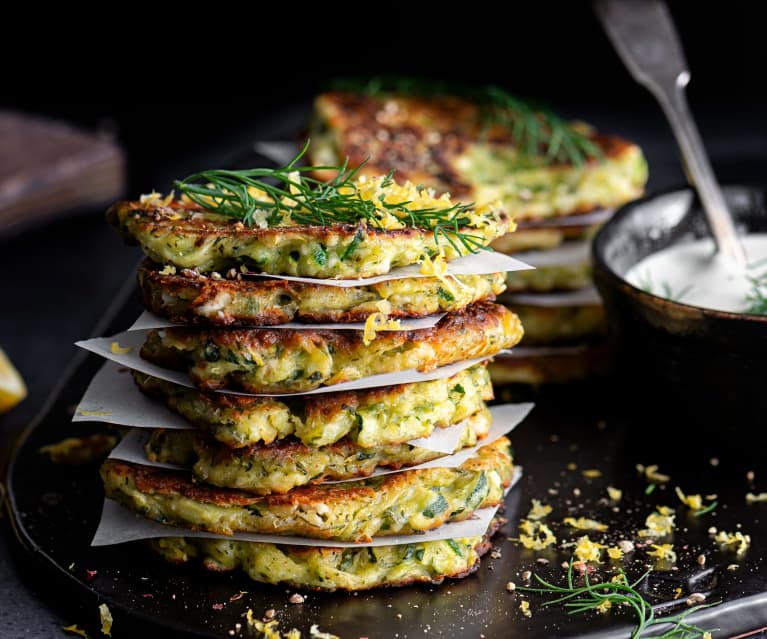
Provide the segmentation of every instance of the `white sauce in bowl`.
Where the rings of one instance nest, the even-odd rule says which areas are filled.
[[[760,293],[765,299],[765,312],[767,312],[767,234],[751,234],[740,238],[748,259],[748,267],[744,269],[715,253],[715,246],[712,239],[704,239],[675,245],[650,255],[631,268],[626,275],[626,280],[636,287],[661,297],[699,307],[731,312],[747,312],[753,301],[754,293]],[[761,284],[757,286],[754,280],[758,280]]]

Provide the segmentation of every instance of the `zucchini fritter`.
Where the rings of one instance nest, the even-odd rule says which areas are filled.
[[[414,583],[440,584],[446,578],[462,578],[478,569],[481,557],[491,548],[490,538],[504,521],[494,518],[485,537],[472,537],[387,546],[356,548],[312,547],[214,539],[171,537],[150,540],[151,547],[169,562],[180,564],[198,558],[206,569],[217,572],[223,572],[240,568],[254,581],[272,584],[282,584],[302,589],[329,591],[341,590],[356,591],[380,587],[402,586]]]
[[[209,330],[177,327],[150,331],[140,353],[143,358],[164,367],[188,372],[193,382],[201,389],[212,390],[225,388],[256,393],[284,393],[306,391],[368,376],[411,369],[426,370],[463,360],[492,355],[519,342],[524,331],[517,317],[505,307],[487,302],[478,302],[462,311],[448,314],[433,328],[407,331],[390,331],[379,333],[374,341],[365,346],[362,331],[337,330],[247,329]]]
[[[373,536],[408,534],[435,528],[446,522],[467,519],[478,508],[497,505],[501,502],[505,487],[511,484],[513,469],[509,440],[504,437],[479,449],[478,453],[458,468],[438,468],[418,469],[351,482],[296,488],[283,495],[256,496],[237,490],[211,487],[195,483],[187,473],[136,465],[109,459],[101,467],[106,495],[149,519],[215,533],[229,535],[236,531],[284,535],[295,535],[339,541],[368,541]]]
[[[435,428],[446,427],[459,422],[483,408],[485,400],[493,399],[492,387],[486,365],[478,364],[444,379],[363,390],[321,394],[297,398],[258,397],[199,391],[133,371],[134,380],[144,393],[160,401],[195,425],[207,431],[217,440],[229,447],[236,448],[261,443],[268,444],[277,439],[293,435],[307,446],[325,446],[346,437],[363,448],[403,443],[417,438],[429,436]]]
[[[348,480],[368,476],[379,467],[398,469],[423,463],[443,456],[445,454],[406,444],[388,445],[363,448],[347,439],[319,448],[304,445],[294,439],[281,440],[270,445],[258,445],[235,449],[229,448],[198,432],[179,430],[154,430],[146,446],[147,456],[149,460],[191,467],[196,480],[215,486],[238,489],[262,495],[287,492],[296,487],[325,481]],[[486,408],[468,418],[455,451],[475,445],[479,437],[485,437],[491,425],[491,416]]]
[[[531,155],[514,145],[508,129],[484,122],[480,106],[460,98],[448,96],[367,95],[347,92],[332,92],[319,95],[314,104],[312,143],[309,152],[313,164],[334,164],[348,157],[352,165],[368,159],[361,171],[371,175],[385,174],[394,169],[398,178],[433,188],[438,193],[448,192],[455,198],[478,203],[500,200],[504,210],[518,221],[575,214],[620,205],[641,195],[647,176],[646,162],[639,147],[619,138],[583,130],[602,151],[604,157],[578,166],[565,164],[549,165],[544,153]]]
[[[520,318],[525,328],[525,335],[522,341],[522,346],[547,345],[552,345],[585,340],[604,335],[605,330],[604,308],[599,304],[549,307],[548,306],[523,305],[506,302]]]
[[[365,223],[318,226],[246,225],[234,218],[202,210],[197,206],[175,201],[168,203],[117,202],[107,212],[107,220],[129,242],[139,244],[147,256],[157,263],[168,263],[180,268],[195,268],[203,272],[225,270],[243,265],[257,272],[272,274],[322,278],[358,278],[386,274],[393,268],[417,263],[425,256],[433,257],[441,252],[449,260],[469,253],[457,242],[440,241],[433,230],[419,227],[383,228]],[[514,228],[510,217],[487,204],[461,219],[467,221],[459,230],[485,245]],[[430,206],[439,200],[429,198]]]
[[[493,299],[505,290],[505,274],[469,275],[396,279],[364,286],[339,287],[276,279],[247,280],[237,273],[236,279],[214,279],[198,272],[184,269],[180,274],[165,274],[162,267],[147,260],[139,268],[138,279],[145,304],[150,311],[175,323],[218,326],[261,326],[281,324],[294,320],[305,322],[364,322],[370,314],[379,312],[378,304],[383,301],[392,305],[387,317],[394,318],[421,317],[435,313],[461,310],[473,302]]]

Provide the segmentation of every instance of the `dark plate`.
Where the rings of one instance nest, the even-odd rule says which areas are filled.
[[[526,512],[533,495],[554,506],[553,522],[569,514],[591,516],[610,524],[611,531],[628,533],[642,526],[654,503],[676,504],[673,487],[677,483],[690,492],[717,492],[722,506],[714,513],[696,519],[679,508],[676,548],[680,556],[678,572],[652,574],[647,595],[655,603],[685,607],[682,600],[693,590],[706,592],[709,601],[720,601],[724,604],[695,614],[696,622],[734,634],[767,625],[767,570],[763,560],[767,546],[765,505],[745,506],[746,468],[735,459],[721,459],[717,468],[708,464],[709,457],[717,453],[703,442],[675,443],[667,431],[656,433],[647,425],[635,427],[616,415],[631,415],[631,409],[606,406],[607,389],[579,387],[540,397],[538,406],[512,437],[518,460],[526,468],[523,480],[507,499],[507,516],[512,520],[494,539],[501,556],[486,557],[475,575],[435,587],[413,587],[356,594],[307,594],[304,605],[290,605],[286,588],[255,585],[240,574],[221,575],[205,573],[199,566],[173,567],[157,559],[141,542],[102,548],[88,547],[100,513],[102,493],[96,465],[72,467],[53,464],[37,452],[40,446],[66,437],[104,430],[100,424],[71,424],[71,412],[101,361],[83,355],[50,403],[50,409],[25,433],[10,463],[7,482],[11,519],[19,543],[30,553],[23,565],[30,580],[47,591],[52,603],[79,602],[80,627],[90,628],[90,637],[98,636],[96,603],[107,602],[115,618],[113,637],[136,637],[136,633],[163,629],[164,636],[228,637],[249,607],[257,616],[274,607],[283,630],[296,627],[307,633],[312,623],[345,639],[360,637],[501,637],[517,635],[532,639],[555,636],[628,637],[630,618],[623,610],[605,615],[567,616],[561,607],[541,608],[541,600],[531,597],[532,619],[523,618],[519,610],[520,594],[509,594],[504,587],[509,580],[521,585],[520,572],[529,569],[560,583],[564,573],[559,564],[570,557],[567,550],[533,553],[506,539],[514,534],[519,514]],[[752,536],[753,546],[741,562],[730,552],[720,552],[705,532],[712,525],[733,531],[739,523]],[[644,496],[644,483],[633,470],[636,462],[659,464],[674,477],[671,487]],[[140,311],[133,298],[119,309],[104,335],[123,329]],[[600,501],[608,484],[625,489],[619,513]],[[572,461],[582,468],[599,468],[604,476],[591,481],[565,467]],[[626,564],[630,575],[643,573],[644,560]],[[709,556],[704,570],[695,561],[701,550]],[[737,561],[742,566],[733,573],[726,566]],[[535,563],[537,556],[550,560],[548,566]],[[576,536],[561,529],[560,538]],[[243,629],[234,635],[253,636]],[[757,468],[757,481],[766,482]]]

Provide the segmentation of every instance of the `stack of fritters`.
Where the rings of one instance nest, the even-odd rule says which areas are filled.
[[[353,162],[368,159],[362,170],[374,174],[395,171],[396,177],[424,184],[463,201],[480,203],[498,199],[518,223],[517,231],[493,241],[492,247],[537,266],[535,270],[508,273],[508,292],[498,300],[518,313],[525,327],[525,340],[515,354],[496,358],[490,368],[494,381],[500,383],[560,382],[583,376],[598,366],[602,358],[603,311],[595,290],[585,295],[583,290],[592,287],[589,241],[610,210],[641,195],[647,178],[647,168],[640,147],[617,137],[601,134],[582,124],[571,124],[544,118],[529,120],[529,114],[498,113],[498,105],[512,104],[495,89],[462,97],[445,94],[445,86],[430,94],[416,83],[396,83],[390,92],[383,80],[378,87],[371,84],[361,90],[328,92],[317,97],[311,124],[313,143],[310,153],[315,164],[333,164],[347,157]],[[577,154],[561,128],[566,125],[589,152]]]
[[[109,458],[101,470],[107,496],[150,519],[213,534],[210,538],[170,537],[153,541],[154,548],[170,561],[183,562],[197,556],[212,570],[244,569],[256,581],[320,589],[361,589],[462,576],[474,570],[498,523],[495,519],[484,536],[358,548],[333,548],[333,542],[368,542],[373,538],[416,533],[472,517],[477,509],[499,505],[514,473],[509,442],[504,436],[489,443],[459,466],[422,468],[370,477],[379,469],[401,470],[445,455],[409,442],[449,427],[460,429],[455,451],[481,443],[492,425],[486,402],[494,397],[485,361],[428,381],[306,395],[299,394],[374,375],[410,370],[429,371],[445,365],[492,356],[518,343],[523,333],[518,317],[492,300],[505,289],[505,274],[414,277],[343,287],[322,283],[273,278],[265,275],[349,279],[390,273],[391,269],[434,258],[450,260],[463,254],[455,244],[441,244],[433,231],[414,227],[390,229],[365,224],[316,226],[248,225],[187,202],[154,197],[113,206],[106,217],[128,241],[141,245],[148,257],[138,275],[147,309],[177,325],[150,331],[140,357],[166,369],[187,372],[196,389],[134,371],[134,381],[145,394],[187,419],[191,430],[153,430],[146,446],[147,466]],[[448,313],[429,329],[376,331],[308,326],[320,322],[365,322],[424,317],[437,312]],[[511,230],[510,218],[493,208],[467,216],[469,230],[485,244]],[[301,536],[323,541],[317,546],[277,545],[213,536],[235,533]],[[159,464],[173,464],[189,470],[170,470]],[[306,326],[279,327],[290,320]]]

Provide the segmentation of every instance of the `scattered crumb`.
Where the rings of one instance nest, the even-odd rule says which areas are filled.
[[[702,554],[700,554],[697,558],[697,562],[701,567],[706,565],[706,556]]]
[[[87,436],[66,438],[58,442],[40,447],[38,453],[47,454],[52,462],[69,465],[82,465],[100,460],[107,456],[117,443],[117,437],[100,433],[95,433]]]
[[[508,592],[512,592],[516,590],[516,586],[514,582],[510,581],[508,582],[507,582],[505,587]]]
[[[691,606],[699,604],[706,600],[706,596],[702,593],[695,592],[689,595],[689,596],[686,600],[686,605]]]
[[[624,554],[628,554],[634,551],[635,548],[634,543],[629,540],[620,540],[617,545],[621,550]]]
[[[707,531],[709,535],[715,535],[717,532],[717,528],[713,526],[711,526]]]
[[[755,478],[755,474],[754,471],[750,470],[749,470],[746,475],[747,481],[748,481],[752,484]]]
[[[566,467],[568,471],[575,471],[577,468],[577,464],[571,462],[569,463],[568,463]]]
[[[546,558],[542,557],[540,557],[536,559],[536,563],[537,563],[540,565],[547,565],[551,562]]]
[[[295,593],[290,595],[288,599],[289,603],[294,604],[300,604],[304,603],[305,599],[305,597],[299,593]]]
[[[739,564],[730,564],[726,567],[728,571],[733,572],[739,569]]]
[[[521,573],[521,578],[525,581],[530,581],[532,574],[530,570],[526,570]]]
[[[718,467],[720,462],[718,458],[714,457],[712,457],[709,461],[709,462],[712,467]]]

